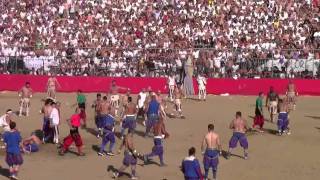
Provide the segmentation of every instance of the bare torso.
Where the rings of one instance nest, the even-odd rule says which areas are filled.
[[[182,99],[182,91],[180,89],[176,88],[174,91],[175,99]]]
[[[281,102],[278,104],[279,110],[279,112],[288,112],[288,107],[286,103],[285,102]]]
[[[21,98],[30,98],[32,95],[32,89],[30,88],[28,88],[24,86],[21,90],[20,93],[21,91]]]
[[[48,84],[47,82],[48,88],[55,88],[56,84],[56,80],[57,81],[55,77],[50,77],[48,80]]]
[[[132,115],[136,114],[136,104],[132,102],[131,102],[127,104],[125,110],[125,115]]]
[[[245,133],[247,129],[247,125],[246,120],[245,120],[241,118],[237,118],[231,122],[230,127],[231,128],[235,131],[233,132],[236,132]]]
[[[45,105],[43,109],[44,117],[49,118],[51,114],[53,107],[49,105],[46,106]]]
[[[205,137],[205,141],[206,141],[207,148],[211,149],[215,149],[218,148],[218,136],[217,134],[213,132],[209,132]]]
[[[102,101],[100,105],[100,114],[103,115],[107,115],[109,113],[110,105],[108,102],[104,101]]]
[[[102,100],[96,100],[95,103],[95,111],[98,116],[100,113]]]

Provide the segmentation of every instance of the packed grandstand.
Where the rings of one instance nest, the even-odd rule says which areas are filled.
[[[320,45],[320,4],[319,0],[211,0],[15,0],[2,0],[0,20],[0,73],[48,74],[53,73],[60,75],[137,76],[165,76],[171,73],[180,73],[189,57],[193,60],[194,74],[203,73],[210,77],[299,77],[310,78],[319,77]]]

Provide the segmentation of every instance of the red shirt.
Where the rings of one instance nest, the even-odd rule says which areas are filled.
[[[81,122],[81,118],[79,114],[73,114],[70,119],[71,119],[71,125],[75,127],[80,127],[81,123],[79,122]]]

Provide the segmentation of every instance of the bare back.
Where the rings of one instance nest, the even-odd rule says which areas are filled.
[[[246,120],[245,120],[240,117],[241,118],[237,118],[231,122],[230,127],[230,128],[234,130],[234,132],[236,132],[245,133],[247,129],[247,125]]]
[[[136,114],[136,104],[132,102],[131,102],[127,104],[125,110],[125,115],[132,115]]]
[[[217,134],[213,132],[210,132],[206,134],[205,139],[206,145],[208,149],[214,149],[218,148],[219,144],[220,144],[218,135]]]
[[[45,105],[43,109],[44,117],[49,118],[53,109],[53,107],[49,105],[46,106]]]
[[[131,151],[129,150],[134,150],[133,139],[129,134],[128,136],[126,136],[124,144],[125,148],[125,149]]]
[[[288,112],[288,107],[286,103],[284,102],[280,102],[278,106],[279,108],[279,112]]]

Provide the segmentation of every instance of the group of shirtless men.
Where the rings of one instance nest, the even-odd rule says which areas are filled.
[[[165,128],[164,119],[166,118],[168,109],[165,99],[161,96],[161,92],[154,92],[148,87],[149,95],[144,89],[139,93],[137,103],[134,103],[129,90],[119,86],[113,80],[109,92],[106,96],[98,95],[92,106],[95,110],[95,121],[97,128],[97,137],[102,139],[100,149],[98,155],[103,156],[107,155],[111,156],[115,155],[113,151],[116,137],[115,133],[116,117],[120,117],[120,137],[122,141],[118,154],[124,146],[124,153],[123,166],[112,175],[116,178],[128,167],[131,166],[131,179],[137,179],[135,169],[138,159],[142,159],[147,164],[152,156],[158,156],[160,160],[160,166],[165,166],[163,157],[164,149],[162,140],[170,136]],[[185,179],[191,180],[196,179],[207,179],[210,167],[213,171],[213,179],[216,179],[217,168],[219,161],[219,155],[222,155],[222,150],[218,134],[214,132],[214,124],[208,124],[208,132],[204,138],[201,148],[203,156],[204,176],[201,172],[199,161],[195,157],[195,147],[189,148],[189,156],[184,159],[181,166]],[[230,127],[234,132],[229,142],[229,149],[225,156],[228,159],[239,141],[244,150],[244,159],[248,159],[248,142],[245,133],[250,129],[247,124],[246,120],[242,116],[241,112],[236,112],[236,118],[230,123]],[[72,115],[69,122],[70,128],[70,135],[66,137],[61,145],[60,155],[63,155],[74,141],[78,149],[79,155],[84,155],[82,148],[83,144],[78,129],[80,126],[81,116],[79,116],[79,109],[77,108],[76,113]],[[150,135],[152,131],[154,144],[151,153],[147,154],[138,153],[133,144],[133,137],[139,117],[146,120],[142,122],[145,127],[145,137]],[[181,86],[176,84],[173,76],[168,77],[169,99],[174,102],[175,109],[179,117],[182,117],[181,100],[184,96]],[[28,81],[19,93],[20,99],[20,106],[19,115],[25,114],[27,117],[29,115],[30,99],[32,96],[32,90]],[[45,103],[55,104],[56,86],[61,87],[54,76],[49,78],[47,85],[48,98]],[[206,78],[199,76],[197,79],[199,87],[199,99],[206,99]],[[287,97],[292,101],[296,94],[293,83],[289,82]],[[274,109],[274,95],[270,92],[267,99],[270,105],[268,109]],[[280,112],[279,119],[284,119],[283,115],[286,111],[279,100],[280,108]],[[123,97],[121,103],[119,91],[123,89],[127,90],[127,94]],[[44,119],[50,117],[44,108]],[[7,122],[10,112],[5,117],[1,117]],[[271,114],[271,121],[274,117],[274,112],[270,110]],[[110,143],[108,151],[105,151],[105,146]],[[127,134],[124,132],[128,129]]]

